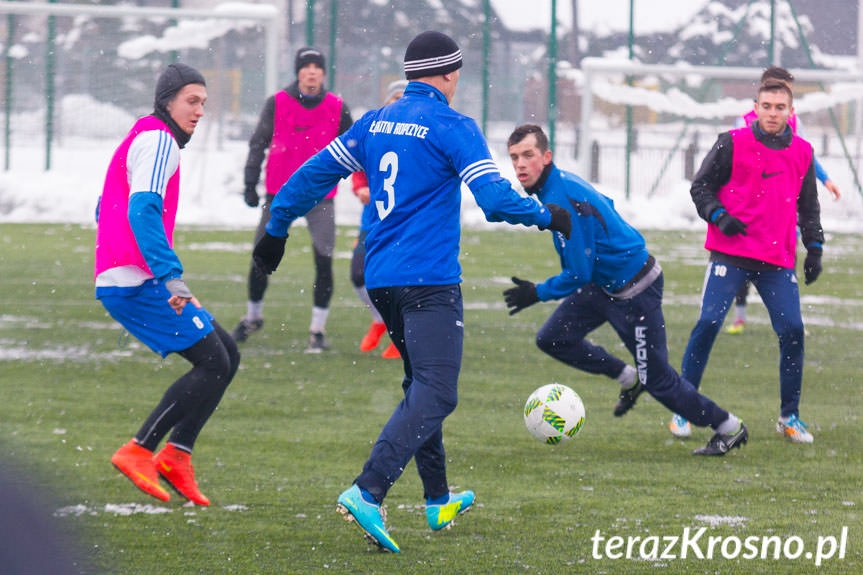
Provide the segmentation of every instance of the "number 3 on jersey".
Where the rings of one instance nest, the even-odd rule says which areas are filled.
[[[376,200],[375,204],[380,220],[382,220],[391,212],[394,207],[395,201],[395,193],[393,185],[396,179],[398,171],[398,155],[394,152],[390,151],[383,155],[380,161],[379,168],[380,172],[385,172],[389,171],[389,175],[384,180],[383,187],[387,194],[387,201]]]

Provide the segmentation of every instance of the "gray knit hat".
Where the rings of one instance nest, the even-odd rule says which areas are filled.
[[[398,94],[403,94],[407,86],[408,82],[407,80],[398,80],[388,84],[386,96],[383,101],[385,103],[389,102],[392,98]]]
[[[207,85],[203,76],[199,71],[192,67],[182,63],[171,63],[160,75],[157,82],[155,92],[155,109],[164,108],[184,86],[191,84],[199,84],[205,86]]]

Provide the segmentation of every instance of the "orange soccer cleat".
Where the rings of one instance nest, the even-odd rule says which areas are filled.
[[[111,463],[122,473],[132,481],[134,485],[146,493],[167,502],[170,498],[169,493],[159,485],[158,474],[153,459],[153,452],[141,446],[132,439],[115,452],[111,458]]]
[[[360,351],[367,352],[376,348],[383,334],[386,330],[386,325],[382,322],[373,322],[370,326],[367,332],[361,341],[360,347]]]
[[[196,504],[206,506],[210,504],[210,500],[200,492],[194,476],[194,471],[191,461],[191,454],[180,449],[169,443],[153,457],[153,462],[160,475],[180,494]]]
[[[381,357],[388,359],[397,358],[401,358],[400,352],[395,345],[391,342],[389,346],[383,352]]]

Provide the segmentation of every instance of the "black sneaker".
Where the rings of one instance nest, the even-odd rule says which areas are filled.
[[[323,333],[319,332],[312,332],[310,335],[308,347],[306,348],[305,353],[320,353],[330,349],[330,346]]]
[[[748,442],[748,430],[741,420],[738,430],[732,433],[727,434],[715,433],[705,447],[697,449],[693,451],[693,455],[723,456],[727,452],[733,448],[738,447]]]
[[[615,417],[620,417],[626,414],[635,404],[639,395],[644,391],[644,387],[638,380],[634,385],[626,390],[622,390],[619,396],[619,400],[614,407],[613,413]]]
[[[245,342],[251,334],[262,329],[263,323],[263,319],[250,320],[246,318],[243,318],[231,334],[236,343],[240,343]]]

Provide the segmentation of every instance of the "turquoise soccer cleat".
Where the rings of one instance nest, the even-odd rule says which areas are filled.
[[[400,553],[399,545],[392,539],[384,524],[385,518],[385,511],[381,505],[370,503],[364,499],[358,486],[354,484],[338,497],[337,510],[343,515],[345,520],[349,522],[356,522],[364,533],[367,540],[382,549],[395,553]]]
[[[468,490],[460,493],[449,493],[449,498],[448,502],[441,504],[426,504],[426,513],[428,522],[431,529],[435,531],[451,528],[453,521],[457,516],[469,511],[475,500],[475,495],[473,491]]]
[[[803,422],[799,418],[796,414],[792,414],[788,419],[780,417],[775,428],[777,432],[793,442],[802,443],[813,443],[814,439],[812,435],[808,430],[808,426]]]
[[[687,438],[691,436],[691,426],[688,420],[675,413],[670,420],[669,427],[670,431],[675,437],[682,438]]]

